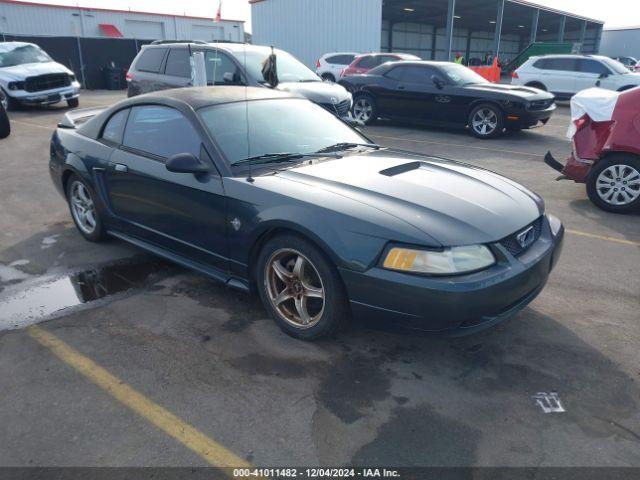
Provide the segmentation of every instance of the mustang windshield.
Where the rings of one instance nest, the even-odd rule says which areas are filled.
[[[3,50],[0,45],[0,68],[32,63],[44,63],[52,61],[50,57],[41,49],[33,45],[24,45],[8,50]]]
[[[321,80],[317,75],[306,66],[294,57],[284,51],[276,50],[276,62],[278,78],[280,82],[320,82]],[[267,50],[263,52],[250,51],[238,53],[237,58],[243,64],[245,64],[245,54],[246,56],[246,69],[251,76],[259,81],[265,81],[262,72],[263,63],[267,59],[271,52]]]
[[[440,67],[446,76],[448,81],[452,84],[458,86],[462,86],[470,84],[474,84],[487,83],[487,80],[475,72],[464,66],[456,64],[452,64],[450,65],[442,66]]]
[[[271,99],[232,103],[208,107],[198,110],[199,114],[212,136],[231,164],[250,158],[261,156],[272,156],[277,153],[281,156],[292,154],[304,155],[322,151],[334,151],[333,147],[337,145],[368,144],[368,140],[362,136],[324,109],[304,99]]]

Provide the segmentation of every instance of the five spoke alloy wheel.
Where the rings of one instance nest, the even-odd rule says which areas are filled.
[[[377,116],[377,109],[373,99],[366,95],[362,95],[357,97],[356,96],[352,109],[353,117],[357,120],[361,121],[366,124],[369,124],[376,120]]]
[[[485,139],[497,137],[501,134],[504,128],[504,122],[502,112],[495,106],[487,104],[482,104],[473,109],[469,116],[468,124],[473,135],[478,138]]]
[[[71,214],[75,224],[79,231],[87,240],[95,242],[103,240],[106,234],[102,224],[100,213],[96,205],[93,193],[87,184],[74,174],[68,181],[67,186],[67,198]]]
[[[324,311],[325,303],[325,292],[321,277],[316,268],[310,260],[297,250],[286,248],[274,251],[266,263],[265,286],[271,305],[280,318],[294,327],[300,329],[307,329],[316,325],[320,320]]]

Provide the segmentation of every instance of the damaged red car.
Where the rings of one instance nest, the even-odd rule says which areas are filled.
[[[545,163],[563,174],[563,178],[567,178],[579,183],[585,183],[588,196],[595,205],[604,210],[616,213],[624,213],[640,210],[640,87],[622,92],[614,92],[596,88],[585,90],[573,97],[571,101],[572,124],[567,135],[573,140],[573,152],[564,166],[554,159],[549,151],[545,157]]]

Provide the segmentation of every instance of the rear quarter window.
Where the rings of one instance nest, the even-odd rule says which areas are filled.
[[[101,138],[111,143],[117,144],[121,144],[125,125],[129,112],[129,108],[118,112],[111,116],[104,127]]]
[[[167,50],[166,48],[148,48],[143,50],[135,66],[136,70],[144,72],[157,73],[160,71],[163,59]]]
[[[360,68],[368,68],[370,69],[375,67],[379,65],[379,63],[376,57],[370,56],[366,56],[361,58],[358,62],[356,66]]]
[[[189,52],[183,48],[178,49],[174,48],[169,50],[165,70],[165,74],[168,75],[187,78],[191,78],[191,68]]]

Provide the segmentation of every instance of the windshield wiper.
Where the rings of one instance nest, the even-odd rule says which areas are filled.
[[[232,162],[231,165],[237,165],[248,164],[255,165],[259,164],[278,163],[293,162],[297,159],[308,157],[321,157],[340,158],[340,156],[336,154],[327,154],[323,155],[319,153],[291,153],[284,152],[280,153],[267,153]]]
[[[361,143],[345,142],[341,142],[330,146],[325,147],[317,151],[317,153],[329,152],[336,151],[346,150],[358,147],[365,147],[372,148],[376,150],[380,149],[379,145],[372,143]]]

